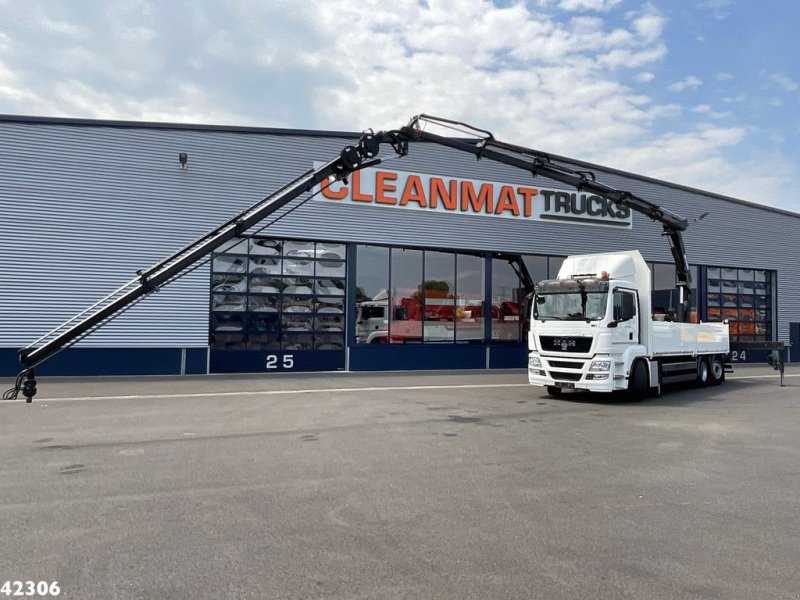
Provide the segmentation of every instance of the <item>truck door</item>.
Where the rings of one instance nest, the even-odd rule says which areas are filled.
[[[622,289],[616,289],[613,293],[613,317],[612,325],[614,332],[612,335],[612,340],[614,344],[626,345],[639,344],[639,323],[637,306],[638,306],[636,292]]]

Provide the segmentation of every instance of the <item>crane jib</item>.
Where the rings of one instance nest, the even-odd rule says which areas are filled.
[[[596,181],[593,173],[575,170],[555,162],[546,154],[532,149],[497,141],[490,132],[456,121],[419,114],[401,129],[379,132],[370,131],[361,136],[357,144],[345,146],[338,157],[298,177],[280,189],[213,230],[149,268],[93,306],[67,321],[18,353],[23,369],[18,375],[14,386],[3,397],[16,398],[21,391],[29,403],[36,393],[35,368],[57,353],[116,317],[144,297],[189,271],[191,267],[214,250],[300,196],[325,182],[344,180],[353,173],[380,163],[379,152],[382,145],[390,145],[399,157],[408,154],[410,141],[429,142],[472,154],[478,159],[487,159],[529,172],[533,177],[540,176],[565,184],[582,193],[578,195],[555,192],[544,200],[571,210],[633,210],[661,223],[669,240],[676,268],[677,284],[682,291],[681,320],[687,320],[691,275],[681,233],[687,226],[687,220],[629,192],[612,188]],[[479,139],[468,140],[441,136],[420,129],[427,123],[465,130]],[[527,288],[533,288],[522,261],[515,264],[522,278],[528,279]],[[592,198],[593,194],[601,199],[602,203]]]

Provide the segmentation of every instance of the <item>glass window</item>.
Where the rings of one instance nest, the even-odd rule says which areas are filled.
[[[666,314],[677,309],[678,302],[676,285],[676,270],[673,264],[654,263],[651,268],[652,270],[652,305],[654,314]]]
[[[398,248],[393,248],[390,253],[391,275],[391,294],[389,306],[389,342],[396,343],[419,342],[422,338],[422,304],[420,295],[423,278],[423,254],[421,250]]]
[[[653,263],[653,288],[661,290],[674,290],[676,282],[676,269],[674,264]]]
[[[212,270],[217,273],[243,273],[246,271],[247,259],[243,257],[222,255],[223,256],[216,256],[212,261]]]
[[[283,259],[283,275],[305,275],[310,276],[315,274],[315,261],[311,258],[305,255],[297,255],[293,256],[288,256]],[[260,259],[263,260],[271,260],[269,259]]]
[[[553,279],[557,278],[558,273],[564,261],[565,257],[560,257],[550,256],[549,261],[548,278]]]
[[[521,312],[524,302],[525,293],[518,276],[506,258],[492,258],[491,320],[491,342],[516,343],[521,341],[522,335],[521,324],[522,326]]]
[[[770,284],[771,272],[763,270],[708,267],[706,271],[707,291],[707,321],[728,320],[731,339],[744,341],[755,340],[770,340],[773,329],[771,306],[772,299]]]
[[[343,323],[346,265],[345,245],[338,243],[271,239],[255,237],[237,241],[226,251],[212,256],[210,339],[211,348],[238,350],[331,349],[344,347]]]
[[[523,260],[534,283],[537,283],[548,278],[548,258],[545,256],[523,256]]]
[[[374,246],[358,246],[356,257],[356,301],[360,302],[384,299],[388,296],[389,284],[389,248]]]
[[[484,268],[485,262],[482,256],[463,254],[458,254],[456,260],[456,305],[455,314],[456,326],[455,331],[456,341],[472,343],[482,342],[484,338],[484,287],[485,275]]]
[[[423,340],[430,342],[453,342],[455,338],[455,254],[444,252],[425,250],[424,255],[424,281],[422,287],[424,306]]]
[[[677,279],[676,265],[669,263],[649,263],[652,274],[653,286],[651,298],[653,313],[658,315],[671,313],[678,314],[679,300],[679,292],[676,285]],[[691,265],[690,270],[691,282],[689,309],[689,322],[699,322],[699,317],[697,312],[698,300],[698,267]],[[719,291],[718,279],[716,287],[708,285],[706,301],[708,306],[719,306],[719,293],[714,293]]]
[[[250,254],[253,255],[277,256],[282,254],[282,243],[280,240],[276,240],[260,238],[254,238],[250,240]]]
[[[269,277],[255,276],[250,278],[249,289],[250,293],[269,294],[279,294],[284,285],[282,279],[277,277]]]
[[[636,301],[634,293],[618,290],[613,292],[613,319],[617,321],[627,321],[633,319],[636,315]],[[604,316],[603,311],[596,311],[600,319]],[[591,315],[587,314],[587,318]]]
[[[389,248],[375,246],[363,245],[356,248],[356,312],[355,335],[356,343],[386,343],[388,339],[388,327],[389,323],[387,311],[389,302],[389,261],[390,253]]]
[[[281,275],[282,269],[282,262],[280,258],[264,257],[252,257],[249,262],[251,274],[266,274]]]
[[[314,249],[314,242],[299,241],[295,241],[286,241],[283,246],[283,255],[289,257],[314,257],[315,254]]]
[[[248,244],[247,240],[238,239],[228,243],[224,248],[224,254],[241,254],[246,255],[248,252]]]
[[[346,244],[326,242],[316,242],[316,255],[318,259],[322,261],[327,260],[345,260],[346,256]]]

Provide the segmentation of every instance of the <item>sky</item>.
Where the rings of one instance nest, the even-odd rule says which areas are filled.
[[[797,181],[800,176],[800,3],[783,0],[524,0],[227,0],[221,3],[202,0],[0,0],[0,114],[111,119],[352,131],[390,129],[405,125],[413,114],[426,113],[472,123],[505,141],[800,213]]]

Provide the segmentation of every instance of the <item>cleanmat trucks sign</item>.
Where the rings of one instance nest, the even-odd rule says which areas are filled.
[[[412,210],[526,220],[626,228],[632,228],[631,210],[596,195],[546,187],[535,187],[467,179],[367,168],[352,174],[347,182],[322,183],[321,197],[328,201],[377,206],[403,210]]]

